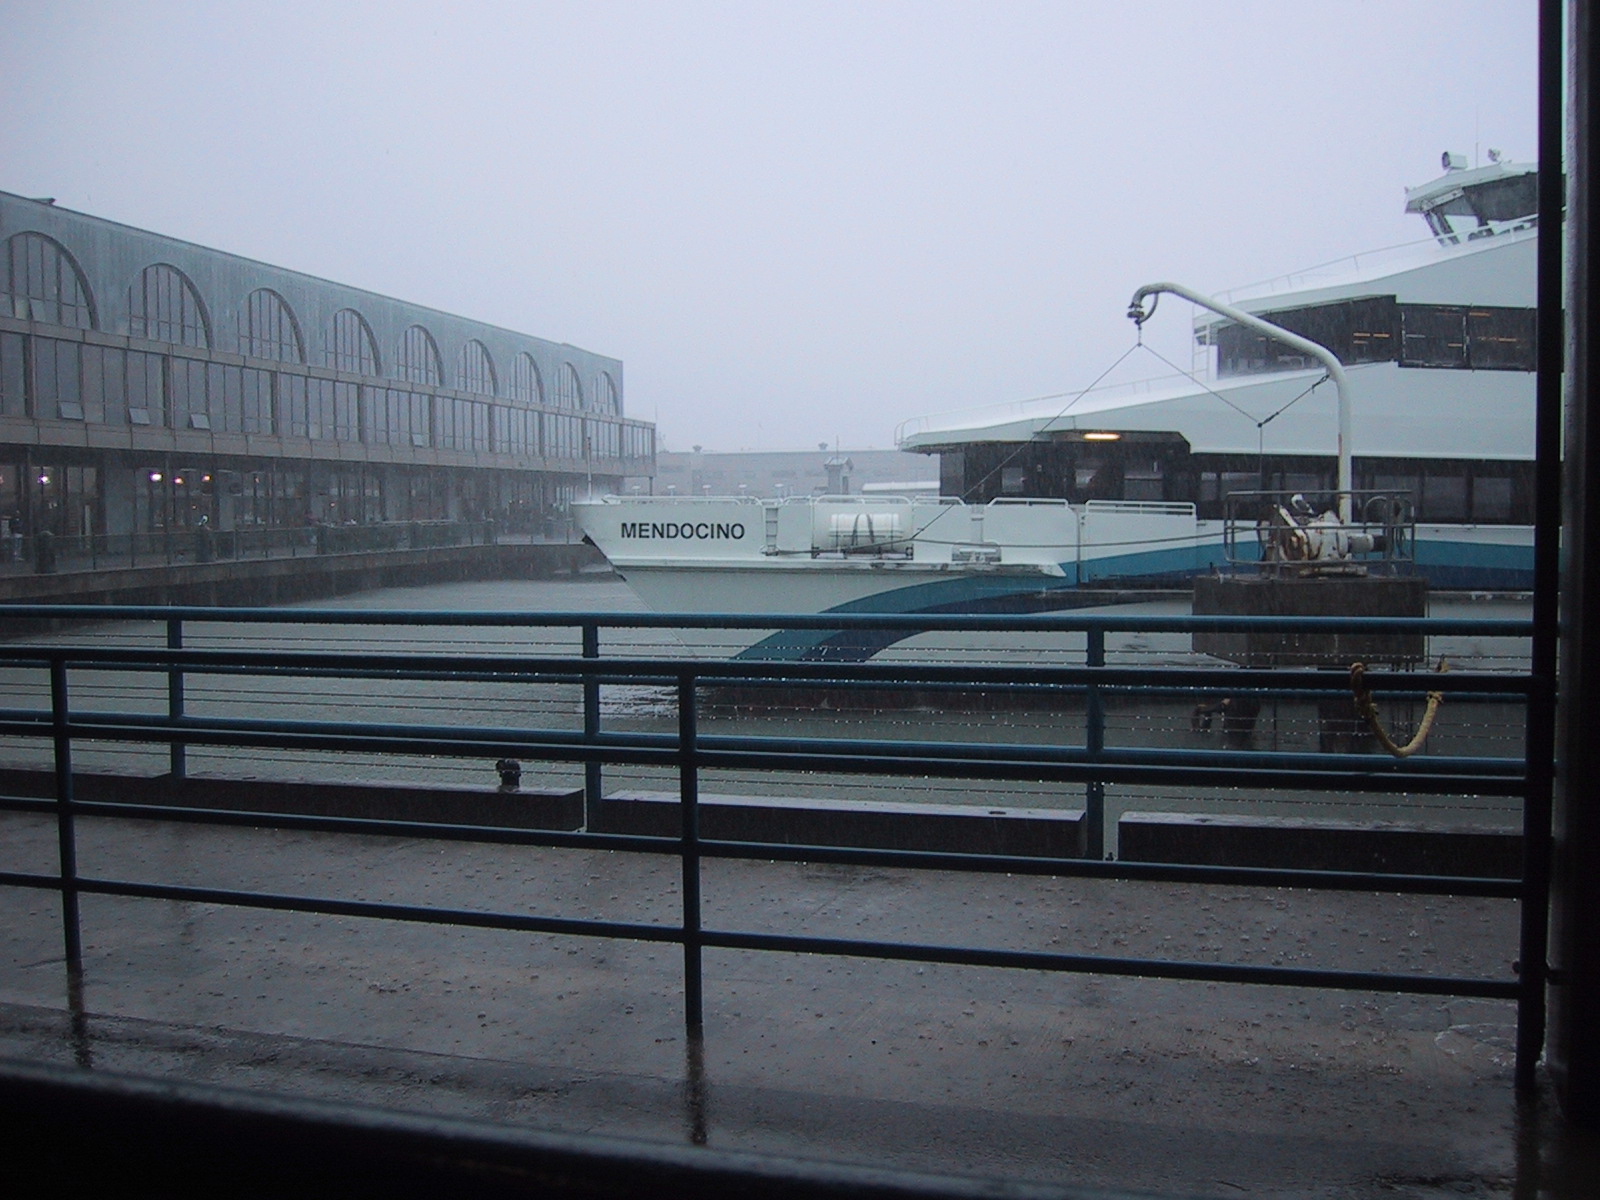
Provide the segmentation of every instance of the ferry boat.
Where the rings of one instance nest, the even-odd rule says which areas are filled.
[[[1492,151],[1485,166],[1444,154],[1442,176],[1406,192],[1406,209],[1427,221],[1431,237],[1226,294],[1194,319],[1194,338],[1206,368],[1191,375],[901,425],[899,447],[940,457],[940,496],[608,497],[573,504],[577,524],[641,598],[658,611],[740,613],[852,612],[909,613],[1036,611],[1094,604],[1108,589],[1180,583],[1199,574],[1269,561],[1350,571],[1416,572],[1434,588],[1506,591],[1532,587],[1537,166],[1503,161]],[[745,653],[815,656],[826,634],[776,633]],[[1349,395],[1337,395],[1329,375],[1341,371]]]

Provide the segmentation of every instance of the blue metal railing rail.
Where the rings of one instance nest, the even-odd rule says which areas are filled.
[[[1328,671],[1103,665],[1108,632],[1254,629],[1449,634],[1525,640],[1526,621],[1478,620],[1135,617],[1099,613],[1044,617],[676,617],[657,614],[498,614],[8,606],[6,614],[56,623],[55,635],[0,646],[0,672],[48,675],[48,705],[0,707],[0,736],[50,743],[55,797],[0,796],[0,810],[52,815],[57,823],[58,872],[0,872],[0,885],[52,890],[61,896],[70,994],[82,970],[81,895],[110,895],[233,905],[259,909],[674,943],[684,952],[685,1024],[696,1037],[702,1023],[701,951],[707,947],[842,955],[1054,971],[1515,999],[1525,1007],[1544,991],[1543,966],[1525,960],[1520,975],[1481,977],[1146,959],[926,943],[823,938],[706,927],[701,915],[700,878],[704,858],[751,858],[1012,874],[1491,897],[1543,905],[1547,879],[1497,878],[1105,861],[1095,793],[1107,783],[1150,782],[1393,793],[1525,796],[1528,774],[1523,756],[1432,754],[1403,759],[1373,755],[1107,745],[1103,699],[1109,696],[1193,696],[1248,693],[1305,700],[1342,694]],[[677,855],[682,865],[681,912],[676,924],[650,924],[436,907],[104,878],[79,867],[76,822],[91,819],[138,819]],[[183,777],[185,747],[240,747],[582,763],[590,814],[600,804],[605,764],[644,764],[676,770],[680,829],[676,837],[520,829],[82,800],[74,796],[73,746],[80,742],[168,745],[173,777]],[[1086,789],[1087,854],[1079,859],[710,840],[700,834],[702,772],[723,769],[1082,783]],[[711,734],[700,731],[705,694],[733,684],[762,688],[1022,689],[1084,700],[1081,741],[1037,743]],[[1049,631],[1084,635],[1082,665],[978,666],[746,661],[601,655],[601,631],[702,625],[745,628],[797,627]],[[184,682],[204,675],[243,680],[371,680],[448,685],[488,683],[567,687],[582,694],[581,728],[282,718],[187,711]],[[268,626],[547,627],[576,631],[578,653],[472,653],[355,649],[287,651],[252,648],[240,630]],[[1386,698],[1442,692],[1454,703],[1526,704],[1544,684],[1524,668],[1499,671],[1373,671],[1366,682]],[[69,685],[76,672],[118,672],[166,678],[166,712],[80,708]],[[602,689],[618,684],[655,686],[674,697],[677,727],[671,733],[608,728],[599,701]],[[85,622],[154,622],[140,646],[70,642],[58,627]],[[187,630],[224,622],[234,643],[227,648],[185,646]]]

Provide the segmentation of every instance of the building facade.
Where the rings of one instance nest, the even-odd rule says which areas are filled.
[[[538,532],[559,518],[575,493],[621,489],[623,478],[655,474],[655,427],[625,417],[622,361],[9,194],[0,194],[0,531],[73,537],[165,532],[205,524],[220,529],[326,524],[495,519],[512,531]]]

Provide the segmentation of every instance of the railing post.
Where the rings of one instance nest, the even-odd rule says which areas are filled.
[[[585,828],[591,831],[598,829],[603,786],[602,765],[597,758],[585,760],[584,788]],[[592,751],[600,731],[600,687],[598,679],[592,675],[586,675],[583,684],[583,719],[585,741]],[[587,660],[597,660],[599,656],[598,624],[587,623],[582,626],[582,657]]]
[[[1100,860],[1105,857],[1105,834],[1104,783],[1098,778],[1093,778],[1086,784],[1085,801],[1085,858]],[[1103,697],[1098,683],[1090,681],[1086,701],[1086,748],[1092,764],[1103,752],[1105,716]],[[1086,630],[1086,665],[1091,668],[1105,667],[1105,637],[1103,628],[1096,626]]]
[[[82,953],[76,862],[70,734],[67,730],[68,708],[66,663],[63,657],[53,657],[50,665],[52,722],[57,813],[59,866],[65,959],[69,977],[69,989],[76,989],[81,981]]]
[[[181,668],[174,666],[168,669],[168,718],[174,725],[184,716],[184,676]],[[173,779],[183,779],[186,774],[186,746],[175,739],[169,745],[170,773]],[[167,646],[169,650],[181,650],[183,642],[181,618],[172,617],[167,620]]]
[[[686,1033],[691,1040],[701,1038],[703,1030],[703,996],[701,962],[701,925],[698,784],[697,724],[694,674],[687,670],[680,672],[678,683],[682,891],[685,1015]]]

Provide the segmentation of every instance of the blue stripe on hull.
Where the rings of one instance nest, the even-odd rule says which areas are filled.
[[[925,614],[1052,612],[1106,604],[1105,596],[1080,592],[1084,587],[1184,585],[1196,575],[1225,566],[1220,543],[1194,547],[1112,556],[1083,563],[1062,563],[1063,578],[975,573],[885,591],[826,610],[839,613]],[[1515,591],[1531,589],[1533,582],[1532,547],[1435,540],[1417,543],[1415,558],[1418,570],[1434,589]],[[860,662],[912,634],[896,631],[853,631],[796,630],[779,632],[738,654],[740,659]]]

